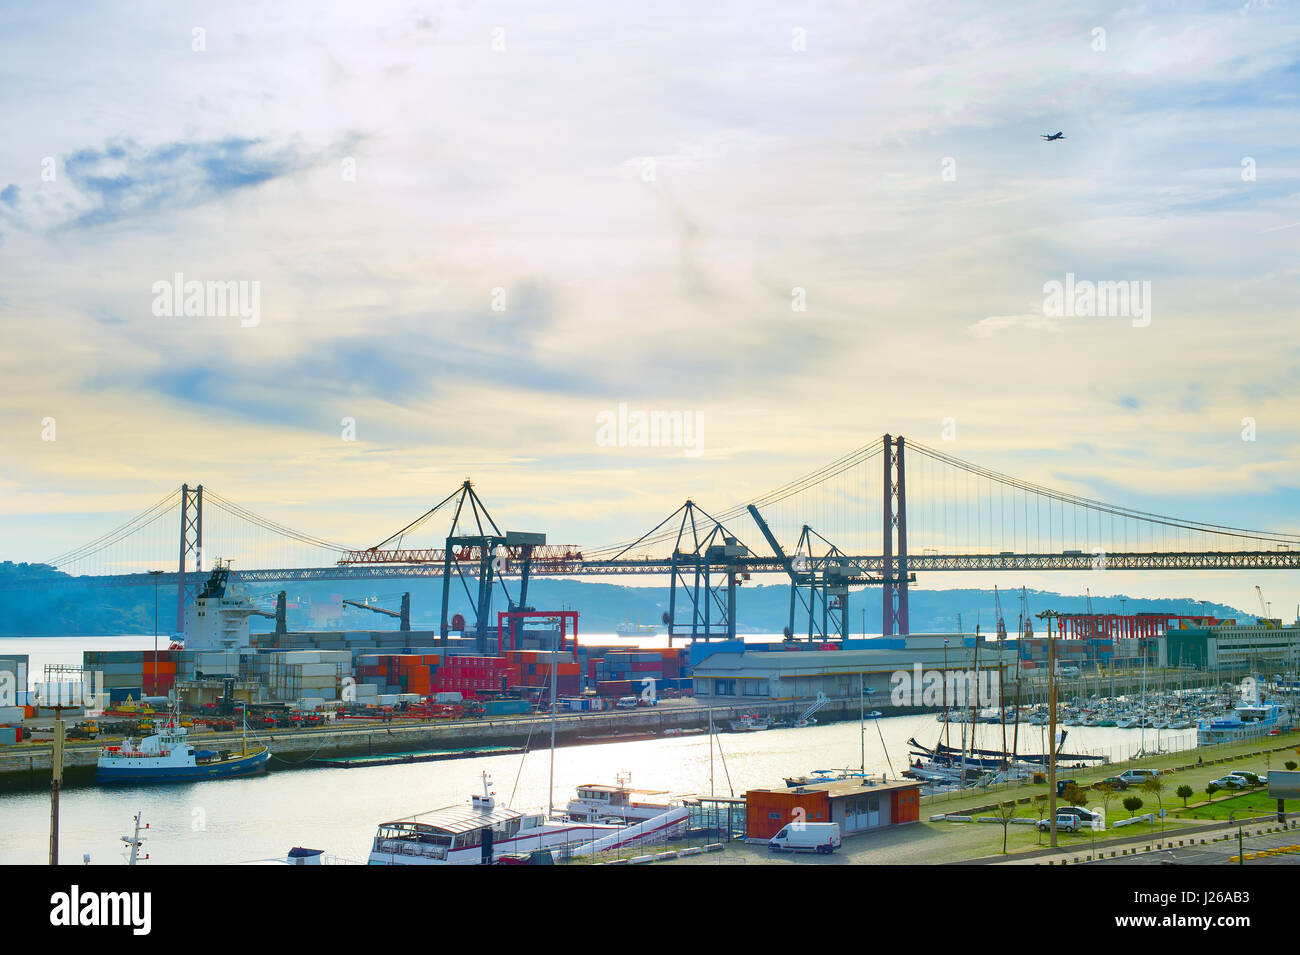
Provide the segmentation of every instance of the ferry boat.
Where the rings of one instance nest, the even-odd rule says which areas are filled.
[[[648,637],[658,635],[658,627],[651,625],[643,625],[639,623],[633,624],[626,619],[624,623],[617,625],[616,632],[620,637]]]
[[[668,791],[658,790],[635,789],[630,787],[630,775],[620,774],[615,785],[595,784],[583,784],[578,787],[576,797],[567,804],[565,811],[568,818],[575,822],[599,822],[626,825],[650,820],[666,813],[671,808],[667,800],[659,801],[647,797],[663,797],[668,795]]]
[[[1201,746],[1234,741],[1289,729],[1292,725],[1292,718],[1289,709],[1283,704],[1271,702],[1246,702],[1238,705],[1226,716],[1198,722],[1197,727],[1197,745]]]
[[[182,725],[177,713],[173,713],[158,733],[139,740],[127,738],[119,745],[105,746],[101,751],[97,763],[96,781],[102,783],[147,782],[174,782],[253,775],[268,769],[270,754],[268,746],[250,749],[245,740],[238,751],[217,751],[195,748],[188,738],[188,729]]]
[[[524,812],[497,805],[486,771],[483,775],[483,793],[473,795],[469,805],[454,805],[379,825],[368,860],[369,865],[436,865],[479,864],[538,850],[577,847],[624,830],[625,825],[588,823],[548,820],[542,811]]]

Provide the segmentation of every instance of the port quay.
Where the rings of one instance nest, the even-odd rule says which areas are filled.
[[[216,903],[256,900],[243,933],[264,946],[422,945],[435,913],[395,935],[380,919],[385,868],[548,867],[630,888],[723,866],[735,891],[758,871],[791,911],[824,867],[855,867],[886,930],[1010,924],[1035,946],[1068,925],[1086,937],[1194,933],[1200,944],[1285,938],[1294,920],[1279,867],[1300,865],[1300,418],[1286,385],[1295,378],[1296,123],[1288,122],[1300,53],[1295,4],[771,3],[728,4],[385,0],[364,4],[90,3],[63,17],[26,4],[0,5],[0,107],[0,642],[0,851],[15,939],[186,945]],[[500,901],[457,893],[461,923],[496,925]],[[975,891],[932,890],[921,866],[976,878]],[[627,904],[594,906],[601,931],[628,920]],[[323,883],[278,876],[282,867],[329,867]]]

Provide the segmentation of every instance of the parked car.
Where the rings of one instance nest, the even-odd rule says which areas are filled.
[[[1212,784],[1217,786],[1221,789],[1240,789],[1245,788],[1249,785],[1244,779],[1232,775],[1228,775],[1217,779],[1212,780]]]
[[[1102,814],[1080,807],[1070,807],[1060,807],[1057,812],[1058,818],[1063,815],[1070,815],[1079,819],[1082,824],[1088,825],[1092,824],[1094,820],[1099,820]]]
[[[1243,779],[1247,785],[1252,786],[1262,785],[1267,783],[1267,776],[1248,771],[1233,771],[1226,774],[1230,777],[1237,777]]]
[[[796,823],[785,826],[768,841],[769,850],[775,852],[780,851],[801,852],[814,851],[820,854],[828,854],[840,847],[842,839],[839,823]]]
[[[1158,771],[1150,769],[1131,769],[1121,773],[1117,778],[1121,780],[1126,784],[1130,786],[1139,786],[1148,780],[1156,777],[1159,775]]]
[[[1077,832],[1087,824],[1083,819],[1073,814],[1062,812],[1056,816],[1056,827],[1058,831]],[[1039,831],[1049,831],[1051,827],[1051,819],[1039,820],[1036,825]]]
[[[1099,789],[1108,784],[1119,790],[1128,789],[1129,783],[1117,776],[1112,776],[1092,784],[1091,788],[1095,789]]]

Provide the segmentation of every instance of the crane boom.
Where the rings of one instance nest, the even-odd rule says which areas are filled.
[[[410,592],[402,594],[401,611],[395,611],[358,601],[345,599],[340,602],[344,605],[374,612],[399,619],[399,630],[405,632],[410,630]]]

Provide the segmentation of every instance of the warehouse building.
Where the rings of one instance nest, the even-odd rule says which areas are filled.
[[[1162,665],[1191,667],[1198,669],[1252,669],[1268,667],[1280,671],[1293,672],[1300,661],[1300,624],[1281,626],[1271,622],[1251,625],[1230,625],[1211,627],[1196,627],[1168,631],[1162,641],[1161,661]]]
[[[998,648],[997,641],[982,638],[977,655],[975,635],[916,634],[904,638],[851,640],[843,650],[836,644],[827,649],[788,649],[777,643],[766,649],[729,647],[702,658],[694,667],[694,694],[699,701],[721,705],[742,702],[763,702],[815,698],[820,692],[829,697],[848,698],[863,694],[873,706],[940,706],[945,685],[949,702],[968,705],[976,692],[981,706],[998,705],[998,688],[1012,685],[1016,670],[1015,647]]]

